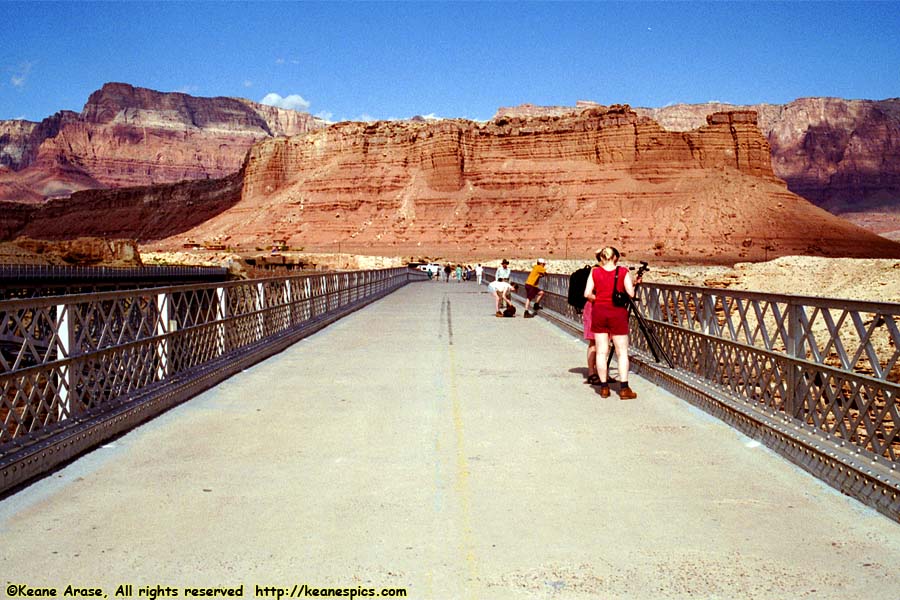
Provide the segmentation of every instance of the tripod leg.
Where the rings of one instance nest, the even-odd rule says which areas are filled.
[[[663,357],[670,368],[674,368],[674,364],[670,357],[669,357],[655,333],[648,325],[634,304],[633,300],[629,299],[629,308],[636,318],[639,328],[644,336],[656,362],[660,363],[660,354]]]

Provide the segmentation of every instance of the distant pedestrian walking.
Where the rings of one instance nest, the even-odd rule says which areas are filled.
[[[478,263],[475,268],[475,272],[478,286],[482,284],[483,270],[483,266],[479,263]]]

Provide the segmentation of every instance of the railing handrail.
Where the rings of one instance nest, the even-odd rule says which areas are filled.
[[[167,285],[123,290],[116,290],[24,298],[16,298],[0,300],[0,311],[29,307],[40,307],[53,306],[63,303],[75,303],[92,300],[114,300],[123,296],[132,295],[155,295],[161,293],[186,292],[214,287],[221,288],[232,288],[252,284],[266,283],[274,281],[283,282],[287,280],[294,280],[338,275],[349,273],[394,271],[399,268],[386,268],[357,271],[332,271],[320,273],[308,273],[287,275],[278,277],[267,277],[217,282],[213,284],[209,283],[198,283]]]

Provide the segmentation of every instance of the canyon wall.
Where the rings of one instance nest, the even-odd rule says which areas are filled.
[[[900,240],[900,99],[877,101],[828,98],[803,98],[785,105],[760,105],[745,107],[758,112],[760,127],[771,145],[774,173],[787,182],[789,189],[829,211],[894,239]],[[718,104],[677,105],[660,109],[635,109],[640,113],[658,120],[664,127],[674,130],[690,130],[710,112],[737,107]]]
[[[30,204],[0,201],[0,240],[10,240],[20,237],[48,240],[70,240],[82,237],[113,239],[151,240],[176,235],[201,224],[237,203],[240,197],[243,175],[239,172],[220,179],[187,181],[181,183],[107,190],[87,190],[74,193],[68,198],[52,199],[40,204]]]
[[[249,152],[240,203],[187,233],[197,239],[226,239],[237,248],[284,240],[293,247],[393,255],[516,256],[590,256],[597,246],[611,242],[645,257],[720,261],[769,258],[783,254],[818,254],[844,256],[900,256],[900,247],[815,207],[789,191],[772,171],[769,145],[757,127],[752,110],[708,115],[707,124],[692,131],[672,132],[625,106],[592,106],[566,116],[500,117],[482,125],[470,121],[342,123],[298,137],[262,141]],[[178,236],[161,245],[178,245]]]
[[[786,104],[735,105],[722,103],[677,104],[661,108],[634,108],[638,114],[652,118],[669,131],[689,131],[706,124],[706,117],[716,112],[748,110],[758,113],[758,126],[770,143],[773,173],[786,182],[790,190],[831,212],[893,239],[900,240],[900,98],[879,101],[830,98],[802,98]],[[500,108],[496,116],[535,115],[560,115],[577,113],[597,104],[581,100],[573,107],[539,107],[532,105]]]
[[[245,99],[225,98],[201,98],[179,93],[164,93],[119,83],[109,83],[91,95],[80,114],[68,112],[59,113],[38,124],[21,121],[0,122],[0,164],[6,167],[0,174],[0,199],[29,202],[66,195],[77,190],[149,185],[196,179],[220,178],[234,173],[239,169],[248,150],[258,139],[295,135],[322,127],[325,123],[308,114],[258,104]]]
[[[743,110],[706,115],[704,125],[689,131],[671,131],[624,105],[610,107],[590,106],[563,116],[499,116],[486,124],[459,120],[358,123],[346,122],[292,137],[264,139],[252,147],[241,170],[230,178],[153,187],[86,191],[38,206],[5,205],[2,238],[22,236],[68,239],[84,235],[139,239],[149,249],[178,249],[186,243],[212,243],[240,250],[269,247],[275,241],[299,250],[399,256],[439,256],[465,260],[525,257],[590,259],[597,247],[611,242],[631,260],[727,262],[768,259],[787,254],[900,258],[900,246],[830,214],[789,191],[773,172],[768,142],[757,127],[755,112]]]

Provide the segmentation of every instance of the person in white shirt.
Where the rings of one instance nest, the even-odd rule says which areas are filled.
[[[517,284],[504,281],[495,280],[488,285],[489,289],[493,292],[495,299],[495,316],[500,317],[504,317],[501,307],[501,302],[505,306],[511,304],[511,300],[510,296],[512,292],[517,290],[518,288]]]
[[[483,269],[483,266],[479,263],[478,263],[475,268],[475,272],[478,286],[482,284]]]

